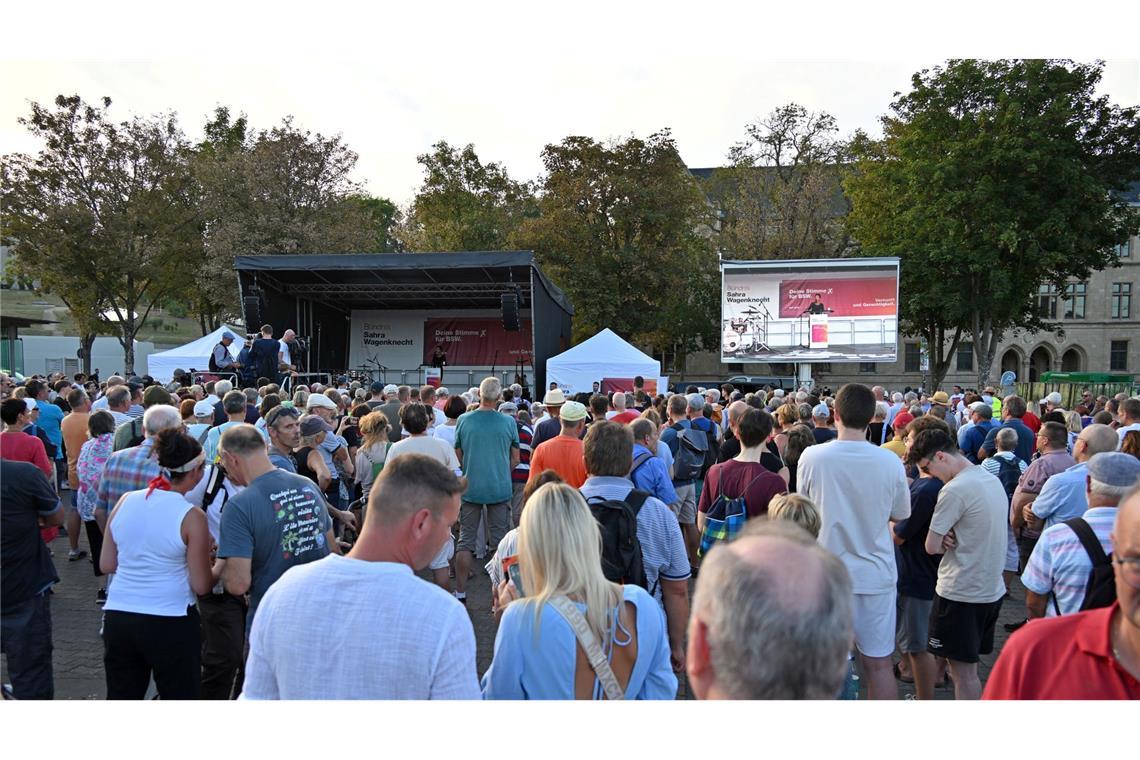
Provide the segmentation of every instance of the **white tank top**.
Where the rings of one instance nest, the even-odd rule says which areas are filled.
[[[187,607],[197,601],[191,588],[186,546],[181,535],[181,525],[188,511],[194,508],[180,493],[155,489],[148,498],[146,489],[128,493],[110,524],[118,554],[118,568],[109,589],[105,610],[130,612],[160,616],[180,617],[187,615]]]

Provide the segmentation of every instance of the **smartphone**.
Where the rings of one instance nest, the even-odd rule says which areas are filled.
[[[510,579],[514,586],[517,593],[520,598],[525,596],[521,578],[521,572],[519,564],[517,562],[513,563],[507,568]]]

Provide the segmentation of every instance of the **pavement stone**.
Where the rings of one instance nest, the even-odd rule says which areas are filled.
[[[102,608],[95,604],[96,583],[91,562],[87,559],[68,563],[66,538],[57,538],[52,544],[55,564],[61,580],[55,587],[52,602],[54,650],[53,663],[56,699],[102,699],[106,696],[100,635]],[[490,665],[497,625],[491,611],[490,580],[482,566],[486,559],[473,562],[474,577],[469,581],[467,607],[476,638],[477,670],[480,678]],[[1009,635],[1001,625],[1024,618],[1024,589],[1016,579],[1003,606],[995,635],[995,652],[982,656],[979,669],[983,684]],[[913,686],[899,682],[899,699],[913,699]],[[678,699],[691,698],[684,675],[679,678]],[[953,699],[953,689],[936,690],[936,699]],[[7,682],[6,657],[0,675]],[[80,546],[87,550],[86,537],[81,536]],[[860,687],[860,698],[865,698],[865,687]],[[426,579],[430,575],[425,572],[420,575]]]

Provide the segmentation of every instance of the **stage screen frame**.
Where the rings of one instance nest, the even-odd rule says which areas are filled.
[[[721,260],[721,307],[720,336],[721,362],[835,363],[886,363],[898,361],[898,257],[780,260]],[[819,348],[819,325],[813,330],[810,315],[803,313],[804,304],[810,304],[813,288],[805,283],[830,282],[829,290],[820,294],[825,308],[831,309],[825,328],[827,348]],[[850,297],[857,280],[868,279],[868,287],[876,288],[857,301]],[[840,301],[827,302],[828,293]]]

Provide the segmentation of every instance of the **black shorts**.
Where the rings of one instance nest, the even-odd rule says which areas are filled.
[[[971,603],[948,600],[935,593],[930,617],[928,651],[934,655],[965,663],[975,663],[979,661],[979,654],[992,654],[994,642],[994,629],[999,616],[1002,599],[989,603]]]

